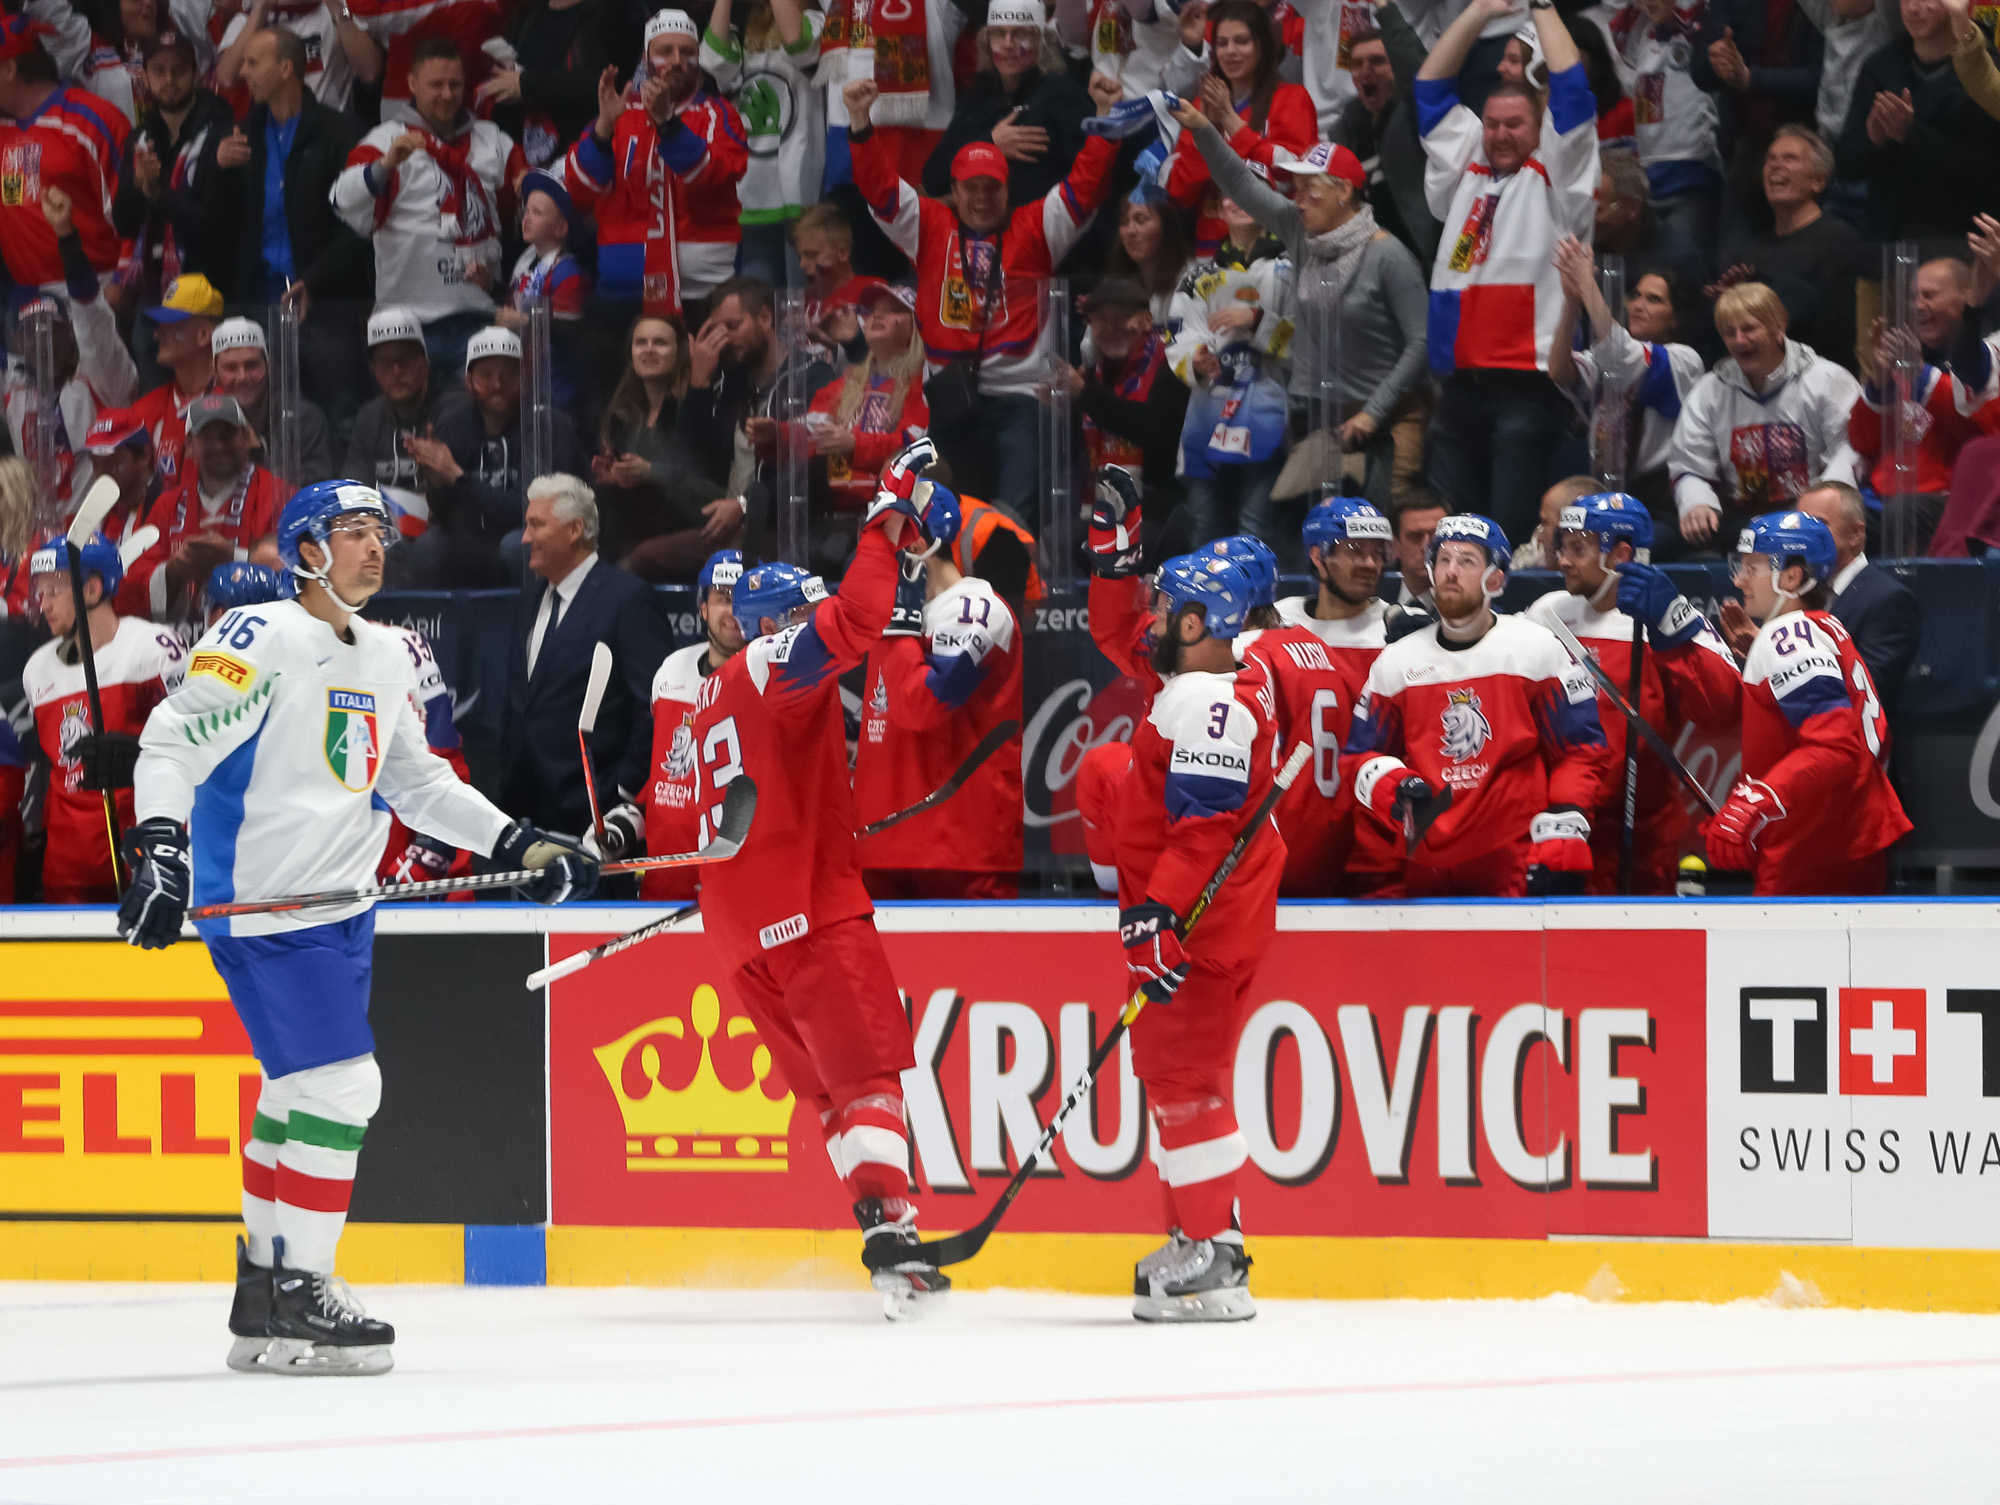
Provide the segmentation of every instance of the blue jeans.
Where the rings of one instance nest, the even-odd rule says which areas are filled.
[[[1192,547],[1198,548],[1216,538],[1238,533],[1250,534],[1277,548],[1280,544],[1277,511],[1271,493],[1284,464],[1282,455],[1266,461],[1242,465],[1217,465],[1209,477],[1188,476],[1185,481],[1186,497],[1192,520]]]
[[[1482,513],[1496,521],[1515,545],[1525,541],[1538,523],[1541,493],[1551,482],[1551,461],[1567,422],[1567,403],[1545,373],[1508,370],[1460,370],[1446,378],[1426,443],[1430,481],[1458,511]]]

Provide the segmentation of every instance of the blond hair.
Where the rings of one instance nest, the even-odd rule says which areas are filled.
[[[0,457],[0,559],[24,561],[32,551],[35,538],[39,505],[39,489],[32,469],[26,460],[16,456]]]
[[[1746,319],[1772,329],[1782,337],[1788,331],[1788,316],[1782,301],[1772,288],[1759,282],[1744,282],[1726,290],[1715,300],[1714,319],[1718,334],[1731,324]]]
[[[841,392],[835,402],[832,416],[839,425],[852,425],[864,403],[871,381],[880,374],[892,381],[886,425],[891,432],[900,426],[904,407],[911,384],[920,374],[924,365],[924,345],[913,320],[910,343],[905,351],[879,367],[872,351],[862,363],[847,367]]]

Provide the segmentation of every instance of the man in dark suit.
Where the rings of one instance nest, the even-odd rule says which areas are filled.
[[[1831,614],[1846,627],[1868,669],[1885,710],[1894,714],[1902,682],[1917,652],[1922,627],[1920,606],[1915,594],[1884,569],[1870,562],[1865,555],[1866,509],[1861,493],[1847,483],[1826,481],[1799,497],[1798,509],[1827,523],[1836,543],[1836,572],[1832,581]]]
[[[309,57],[303,39],[288,29],[273,27],[254,35],[245,51],[242,76],[254,102],[242,124],[229,131],[211,130],[198,180],[217,249],[230,262],[226,293],[232,304],[262,308],[290,294],[300,307],[300,376],[310,392],[341,426],[368,387],[361,329],[374,296],[373,251],[334,212],[329,194],[361,132],[355,119],[321,104],[305,83]]]
[[[671,630],[653,591],[635,577],[601,559],[597,551],[599,517],[589,485],[572,475],[554,474],[531,483],[522,540],[533,579],[523,592],[513,632],[508,689],[508,750],[498,804],[546,829],[579,836],[591,829],[589,802],[575,735],[596,644],[603,641],[612,649],[614,669],[589,740],[591,762],[602,808],[633,799],[645,785],[652,753],[651,685],[672,644]]]

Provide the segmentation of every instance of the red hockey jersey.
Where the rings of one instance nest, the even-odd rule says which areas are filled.
[[[585,131],[567,154],[565,177],[577,209],[595,215],[598,227],[598,293],[606,298],[641,299],[647,314],[679,313],[681,301],[676,249],[682,241],[732,244],[740,240],[740,206],[736,188],[748,165],[747,137],[740,116],[727,100],[698,90],[678,114],[681,130],[669,132],[664,142],[643,107],[634,98],[620,116],[608,148],[597,140],[594,127]]]
[[[72,754],[76,741],[92,728],[91,712],[82,662],[64,663],[59,639],[40,646],[23,667],[22,682],[41,748],[51,767],[45,813],[48,841],[43,880],[46,900],[58,903],[110,902],[117,896],[101,794],[80,787],[81,767]],[[107,730],[136,736],[143,730],[151,710],[180,682],[185,666],[182,645],[172,632],[129,617],[121,617],[112,643],[96,650],[94,660]],[[115,794],[120,831],[134,824],[133,792],[128,788]]]
[[[1857,860],[1881,851],[1913,828],[1885,774],[1890,745],[1888,723],[1865,664],[1844,627],[1827,611],[1788,612],[1765,623],[1751,647],[1742,676],[1742,774],[1766,784],[1780,807],[1756,838],[1758,889],[1763,892],[1766,865],[1789,867]]]
[[[1250,100],[1239,101],[1236,112],[1246,123],[1236,134],[1227,138],[1229,146],[1252,167],[1253,172],[1280,191],[1285,191],[1284,175],[1274,176],[1274,164],[1281,153],[1288,157],[1302,156],[1320,140],[1318,112],[1310,93],[1301,85],[1280,82],[1273,92],[1262,131],[1250,124]],[[1192,132],[1182,131],[1169,164],[1165,190],[1177,207],[1197,213],[1195,235],[1197,256],[1211,256],[1227,232],[1227,225],[1218,215],[1201,213],[1212,179]]]
[[[1715,732],[1736,729],[1741,684],[1734,660],[1714,632],[1706,629],[1683,648],[1650,651],[1644,656],[1639,707],[1647,722],[1671,745],[1686,721]],[[1643,748],[1639,754],[1633,866],[1634,893],[1662,895],[1675,892],[1680,841],[1688,825],[1679,781],[1652,751]],[[1545,626],[1552,617],[1563,622],[1623,692],[1629,691],[1632,653],[1632,619],[1620,610],[1598,611],[1584,598],[1559,589],[1532,602],[1522,615]],[[1625,795],[1624,770],[1630,729],[1624,716],[1600,689],[1598,696],[1599,719],[1610,751],[1611,771],[1602,805],[1584,810],[1591,826],[1594,869],[1588,892],[1614,895],[1622,843]]]
[[[1358,803],[1368,805],[1362,785],[1381,775],[1382,759],[1399,760],[1435,789],[1451,787],[1455,802],[1431,827],[1411,859],[1436,868],[1467,863],[1524,838],[1535,815],[1559,804],[1593,812],[1605,802],[1611,775],[1611,753],[1599,720],[1593,683],[1544,626],[1502,614],[1480,640],[1460,649],[1441,642],[1439,626],[1426,627],[1387,646],[1376,661],[1353,717],[1346,753],[1355,759]]]
[[[643,794],[646,826],[646,851],[654,856],[691,851],[700,845],[700,823],[696,800],[696,766],[693,731],[697,696],[710,671],[705,664],[709,645],[703,641],[677,650],[665,658],[652,683],[653,740],[651,772]],[[650,871],[641,877],[641,898],[654,901],[686,901],[696,897],[700,870],[691,867]]]
[[[1353,713],[1374,662],[1385,645],[1386,601],[1370,601],[1356,617],[1326,621],[1310,616],[1308,597],[1287,597],[1275,603],[1285,625],[1306,629],[1320,640],[1342,687],[1337,703],[1322,703],[1319,713],[1297,731],[1287,731],[1287,745],[1306,737],[1316,750],[1309,777],[1302,776],[1279,804],[1277,817],[1289,850],[1285,895],[1322,894],[1330,890],[1294,885],[1324,882],[1323,873],[1379,874],[1399,873],[1404,863],[1400,837],[1376,821],[1358,817],[1353,802],[1352,761],[1342,757]],[[1320,851],[1314,852],[1310,832],[1319,825],[1329,833]],[[1324,817],[1311,812],[1315,804],[1326,810]]]
[[[759,793],[755,821],[742,851],[733,860],[705,868],[702,885],[703,925],[724,965],[732,971],[784,944],[840,920],[874,912],[860,876],[838,675],[863,661],[889,618],[896,576],[895,552],[877,525],[864,530],[838,596],[821,600],[810,622],[754,641],[700,685],[692,734],[696,755],[696,796],[705,838],[720,812],[721,791],[740,773],[752,777]]]
[[[132,416],[150,431],[155,448],[155,471],[169,489],[177,484],[185,451],[187,415],[192,403],[202,393],[182,394],[172,379],[141,395],[131,406]]]
[[[828,484],[834,506],[845,511],[865,511],[877,491],[881,469],[892,456],[927,432],[928,412],[920,380],[910,380],[899,411],[892,419],[893,378],[882,376],[873,378],[853,420],[854,446],[852,454],[826,456]],[[831,416],[847,383],[844,376],[824,385],[813,397],[809,411]]]
[[[42,194],[47,187],[61,187],[71,198],[73,222],[92,267],[105,274],[118,266],[120,243],[110,217],[121,155],[130,124],[112,104],[79,88],[58,88],[34,114],[18,120],[0,114],[0,258],[13,282],[26,286],[63,283],[64,275],[55,235],[41,209]]]
[[[1118,668],[1154,691],[1152,706],[1133,732],[1131,769],[1119,786],[1114,827],[1120,906],[1157,900],[1182,921],[1271,787],[1276,731],[1270,682],[1254,662],[1227,674],[1188,672],[1163,682],[1150,660],[1151,620],[1142,610],[1144,581],[1093,578],[1089,594],[1092,638]],[[1286,844],[1276,826],[1254,839],[1188,943],[1190,956],[1226,964],[1260,957],[1274,925],[1276,899],[1286,863]]]
[[[168,588],[166,565],[175,548],[195,534],[214,534],[234,542],[241,558],[254,543],[273,534],[292,489],[272,473],[254,464],[248,466],[234,489],[212,504],[200,494],[198,479],[192,472],[183,484],[159,496],[141,521],[161,530],[156,542],[128,566],[115,600],[120,614],[148,618],[154,621],[196,619],[203,614],[196,609],[207,581],[194,581],[193,594],[174,599]]]
[[[913,804],[941,786],[996,724],[1022,717],[1022,644],[1018,625],[1006,604],[985,580],[969,577],[939,593],[924,609],[924,638],[888,637],[868,651],[861,730],[853,778],[857,825],[865,825]],[[860,843],[863,868],[1018,873],[1023,862],[1023,797],[1019,732],[988,758],[957,793],[937,807]]]

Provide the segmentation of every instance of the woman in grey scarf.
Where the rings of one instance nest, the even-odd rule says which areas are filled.
[[[1422,430],[1427,392],[1427,283],[1421,268],[1401,242],[1378,228],[1364,195],[1365,175],[1358,160],[1344,147],[1321,142],[1302,158],[1277,164],[1294,177],[1296,199],[1287,199],[1254,175],[1197,107],[1183,103],[1175,117],[1194,138],[1218,189],[1287,245],[1299,281],[1299,330],[1292,356],[1293,435],[1309,434],[1323,376],[1332,376],[1339,399],[1339,446],[1365,456],[1363,495],[1385,511],[1422,469]],[[1312,307],[1318,288],[1339,297],[1338,348],[1322,353]]]

